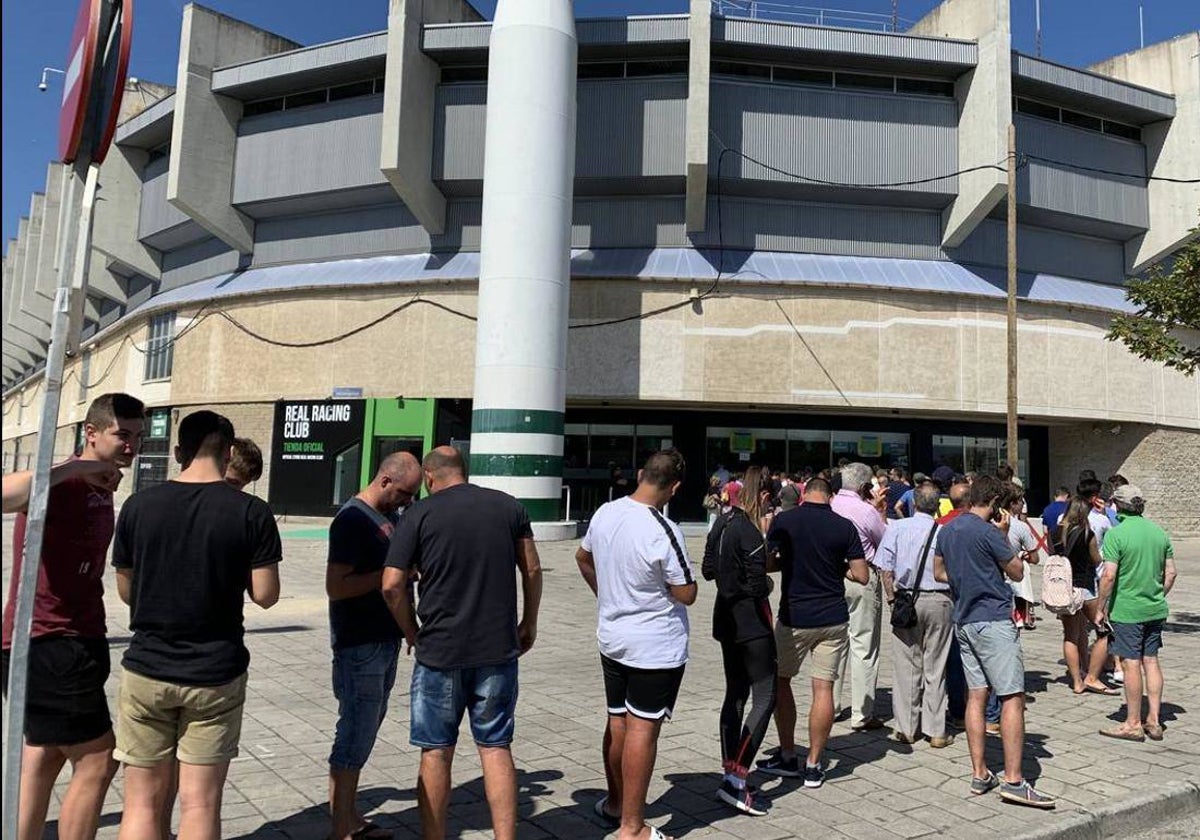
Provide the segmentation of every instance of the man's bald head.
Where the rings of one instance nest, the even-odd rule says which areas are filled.
[[[965,481],[961,481],[951,485],[949,492],[949,497],[954,509],[966,509],[968,506],[968,498],[971,485]]]
[[[421,472],[420,465],[414,456],[407,452],[396,452],[383,459],[372,482],[359,496],[381,512],[390,513],[411,503],[420,490],[421,480]]]
[[[439,446],[426,454],[422,463],[422,467],[431,491],[435,492],[442,486],[464,482],[466,478],[466,467],[461,453],[452,446]]]
[[[412,476],[419,476],[422,467],[414,455],[406,451],[400,451],[387,456],[380,464],[376,476],[376,481],[385,475],[395,481],[401,481]]]

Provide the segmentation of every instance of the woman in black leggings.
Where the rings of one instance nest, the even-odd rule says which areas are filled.
[[[767,813],[756,799],[754,788],[747,784],[747,777],[774,711],[777,668],[772,616],[768,600],[771,587],[767,572],[767,549],[764,537],[765,513],[771,490],[769,476],[763,467],[747,469],[738,505],[719,517],[708,536],[702,569],[705,578],[718,583],[713,616],[713,637],[721,643],[727,691],[720,717],[720,735],[724,776],[717,796],[740,812],[758,816]],[[747,714],[746,701],[752,700]]]

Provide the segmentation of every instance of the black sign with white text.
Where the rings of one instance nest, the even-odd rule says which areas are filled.
[[[361,444],[364,430],[365,400],[310,400],[276,402],[272,450],[269,502],[277,514],[325,516],[335,513],[340,504],[356,492],[361,462]]]

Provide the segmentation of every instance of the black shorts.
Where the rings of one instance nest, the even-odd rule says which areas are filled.
[[[108,640],[62,636],[34,638],[30,645],[24,731],[27,743],[34,746],[71,746],[95,740],[113,728],[104,687],[111,668]],[[2,656],[3,684],[6,695],[11,651],[5,649]]]
[[[638,669],[627,666],[601,655],[608,715],[624,715],[628,713],[645,720],[661,720],[671,718],[685,669],[684,665],[669,669]]]

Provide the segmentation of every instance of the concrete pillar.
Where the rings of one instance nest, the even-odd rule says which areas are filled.
[[[53,303],[37,293],[37,279],[43,232],[45,226],[45,195],[41,193],[34,193],[31,198],[25,260],[21,275],[15,279],[15,286],[18,296],[18,305],[21,312],[49,326]]]
[[[976,68],[956,80],[955,94],[959,110],[958,139],[958,169],[1005,163],[1007,156],[1007,127],[1012,120],[1010,0],[945,0],[911,28],[908,34],[976,40],[978,44],[978,62]],[[943,213],[943,247],[952,248],[959,246],[1006,194],[1006,173],[999,170],[985,169],[958,176],[958,195]]]
[[[484,172],[476,363],[471,444],[471,479],[477,484],[500,489],[522,500],[535,521],[559,520],[561,492],[575,144],[577,45],[571,0],[500,0],[491,34]]]
[[[5,260],[4,319],[5,328],[25,335],[37,341],[43,347],[49,340],[49,328],[46,323],[22,311],[20,307],[21,291],[29,249],[29,218],[21,217],[19,221],[17,239],[10,241],[10,248]],[[36,259],[36,244],[34,248]]]
[[[211,91],[212,69],[298,48],[299,44],[195,4],[186,5],[183,12],[167,191],[167,200],[214,236],[245,255],[254,252],[254,222],[231,205],[238,123],[242,115],[242,102]]]
[[[445,229],[446,198],[432,180],[434,101],[440,77],[440,66],[421,51],[424,20],[424,0],[390,0],[388,23],[388,40],[382,127],[380,169],[401,199],[430,235],[441,235]]]
[[[52,303],[56,294],[58,276],[56,261],[58,255],[59,235],[62,223],[61,212],[63,169],[61,164],[54,162],[48,166],[45,192],[44,219],[39,247],[35,288],[37,294]]]
[[[108,262],[114,261],[140,274],[153,279],[161,278],[161,253],[139,241],[138,230],[142,184],[140,174],[150,156],[146,150],[114,145],[101,168],[98,197],[94,213],[92,247],[102,258],[98,260],[93,256],[92,265],[104,268]]]
[[[1200,32],[1192,32],[1105,61],[1088,68],[1094,72],[1176,96],[1176,114],[1174,118],[1142,127],[1142,139],[1146,149],[1148,175],[1163,177],[1195,178],[1200,157],[1200,58]],[[1200,224],[1200,184],[1183,184],[1150,180],[1147,185],[1149,229],[1126,244],[1127,273],[1136,274],[1182,247],[1191,237],[1190,230]]]
[[[712,20],[710,0],[691,0],[689,16],[689,88],[686,112],[686,228],[689,233],[704,231],[706,226],[709,155],[711,37]]]

